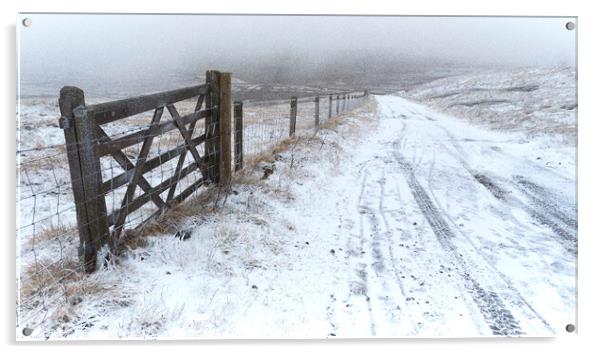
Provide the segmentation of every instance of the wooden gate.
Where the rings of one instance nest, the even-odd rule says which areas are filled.
[[[215,183],[228,187],[231,177],[231,74],[208,70],[205,84],[159,93],[92,105],[86,105],[83,91],[76,87],[65,87],[61,90],[59,102],[61,114],[60,125],[64,130],[80,240],[79,255],[83,258],[85,270],[89,272],[95,271],[97,252],[106,244],[113,249],[121,242],[126,226],[138,228],[170,207],[184,200],[203,185]],[[124,133],[123,129],[117,134],[111,134],[123,119],[145,113],[153,112],[149,122],[143,119],[146,125],[142,127],[138,126]],[[181,141],[179,145],[151,156],[150,152],[154,142],[163,135],[175,133]],[[162,178],[155,184],[145,176],[170,161],[173,173],[169,178]],[[138,223],[126,223],[127,216],[150,203],[154,211]],[[183,115],[176,107],[177,102],[196,99],[193,111]],[[201,176],[176,194],[177,188],[183,179],[196,171],[200,171]],[[119,168],[120,174],[107,176],[107,158]],[[107,209],[107,197],[111,193],[114,208]],[[116,202],[115,193],[118,189],[122,192]],[[203,119],[205,124],[196,124]]]

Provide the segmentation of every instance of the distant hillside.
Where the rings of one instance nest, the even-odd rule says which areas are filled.
[[[551,68],[542,68],[507,70],[495,70],[455,76],[433,81],[399,93],[401,96],[424,103],[432,107],[455,116],[467,119],[478,124],[484,124],[495,129],[514,131],[526,131],[532,134],[550,133],[563,135],[571,143],[576,139],[577,111],[577,99],[576,95],[577,75],[576,69],[571,67],[555,67]]]

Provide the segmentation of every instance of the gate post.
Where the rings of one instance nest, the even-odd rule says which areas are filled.
[[[225,72],[221,72],[219,75],[219,134],[220,138],[219,171],[218,183],[223,187],[229,187],[232,175],[232,143],[231,139],[232,133],[232,112],[231,108],[232,104],[231,97],[231,73]]]
[[[107,243],[113,248],[112,240],[109,231],[105,198],[101,192],[102,176],[100,166],[100,160],[95,150],[95,145],[98,141],[94,122],[85,107],[85,99],[83,91],[77,87],[67,86],[62,88],[60,92],[59,105],[61,116],[59,124],[64,131],[72,187],[76,211],[80,244],[78,250],[78,254],[83,261],[85,271],[89,273],[95,271],[97,267],[96,260],[97,253],[102,246]]]
[[[211,109],[211,113],[205,120],[205,140],[204,157],[207,164],[207,167],[203,177],[207,182],[217,183],[219,178],[219,164],[218,159],[219,153],[219,118],[220,114],[219,109],[219,102],[220,98],[219,91],[219,72],[214,70],[210,70],[206,72],[206,83],[208,87],[207,94],[205,99],[207,109]]]

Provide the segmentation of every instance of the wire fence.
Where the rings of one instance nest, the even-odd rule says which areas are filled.
[[[58,107],[48,101],[42,105],[20,101],[17,134],[17,226],[16,230],[17,248],[17,328],[30,329],[44,321],[53,307],[76,301],[71,283],[86,276],[82,268],[78,221],[69,165],[68,150],[74,147],[65,143],[63,131],[59,126]],[[198,197],[209,187],[191,188],[206,179],[201,169],[193,167],[198,161],[186,149],[187,142],[199,140],[207,133],[207,127],[202,123],[186,137],[177,129],[155,136],[152,146],[146,148],[144,142],[154,127],[164,124],[162,111],[157,120],[157,110],[138,114],[104,125],[103,129],[111,139],[116,140],[137,134],[140,140],[121,150],[129,161],[139,161],[144,149],[148,149],[145,159],[147,164],[154,161],[156,167],[141,172],[147,186],[136,185],[131,199],[144,196],[149,188],[158,191],[158,198],[164,201],[192,190],[186,197]],[[291,100],[263,101],[244,101],[242,112],[242,128],[233,129],[233,142],[237,144],[242,140],[240,152],[246,161],[273,151],[274,147],[291,136],[291,119],[295,120],[294,135],[300,137],[315,134],[319,126],[366,103],[368,95],[364,92],[346,92],[329,95],[306,97],[296,100],[296,113],[293,118]],[[120,210],[121,204],[128,192],[128,184],[114,185],[115,181],[128,181],[130,167],[110,154],[100,157],[100,180],[112,182],[103,191],[103,198],[111,215]],[[144,205],[133,211],[128,211],[123,228],[131,229],[157,215],[157,208]],[[209,108],[207,101],[201,107],[196,99],[188,99],[173,104],[180,117]],[[197,144],[197,150],[201,156],[206,155],[206,144]],[[215,158],[204,164],[205,169],[217,168]],[[81,177],[81,183],[99,176],[86,175]],[[95,144],[103,141],[103,137],[96,136]],[[100,214],[97,219],[87,222],[95,222],[106,216]],[[188,128],[195,128],[192,122]]]
[[[255,102],[251,101],[243,102],[243,131],[242,135],[243,145],[243,154],[246,159],[252,159],[267,153],[271,153],[279,143],[291,137],[290,131],[291,109],[291,100]],[[350,98],[344,99],[342,94],[337,95],[313,96],[297,99],[296,112],[295,136],[300,137],[313,135],[320,126],[331,119],[336,118],[366,103],[367,96],[366,92],[353,92],[346,95]],[[319,118],[316,120],[316,113]],[[316,97],[318,100],[316,105]]]
[[[78,250],[80,245],[78,223],[68,160],[67,151],[73,147],[63,142],[62,130],[45,118],[36,120],[27,116],[28,122],[18,127],[17,174],[17,226],[16,230],[17,250],[16,257],[18,294],[17,325],[27,322],[29,327],[36,326],[30,320],[43,321],[48,310],[57,302],[72,302],[72,291],[68,286],[69,281],[82,276],[83,267]],[[176,183],[169,180],[178,168],[178,158],[162,161],[163,154],[185,144],[180,132],[172,131],[156,137],[152,148],[148,153],[147,162],[157,158],[161,163],[158,167],[144,174],[145,179],[151,187],[164,186],[164,191],[158,195],[165,201],[172,186],[175,195],[179,195],[202,178],[200,170],[192,169]],[[152,117],[152,112],[137,115],[105,127],[107,133],[115,139],[135,133],[143,132],[149,127],[148,122]],[[108,155],[100,158],[102,180],[111,181],[127,173],[124,166]],[[127,184],[113,188],[102,194],[110,211],[120,210],[120,204],[126,194]],[[157,212],[151,208],[143,207],[133,211],[129,211],[123,227],[128,229],[140,224]],[[135,161],[144,143],[139,143],[128,147],[124,152],[129,159]],[[177,103],[178,111],[185,112],[196,103],[190,100]],[[194,159],[189,154],[183,159],[185,167],[192,163]],[[93,174],[81,176],[82,181],[98,177]],[[190,136],[193,141],[203,132],[199,131]],[[191,196],[198,196],[203,190],[195,189]],[[133,197],[139,197],[143,192],[139,187]],[[100,221],[106,216],[98,215],[92,222]],[[200,144],[199,153],[204,155],[204,147]],[[44,146],[44,136],[49,145]],[[51,119],[59,122],[56,116]],[[41,128],[30,128],[37,125]]]

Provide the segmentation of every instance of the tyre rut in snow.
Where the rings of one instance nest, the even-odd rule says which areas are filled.
[[[473,300],[479,309],[483,317],[494,335],[515,336],[524,334],[518,322],[504,304],[496,292],[483,289],[479,282],[474,279],[467,270],[469,269],[464,260],[459,254],[456,247],[450,240],[455,237],[449,226],[435,206],[433,202],[424,189],[419,183],[415,177],[412,165],[406,161],[400,154],[396,152],[395,157],[400,166],[407,183],[417,204],[433,231],[436,237],[440,243],[455,259],[464,273],[462,276]]]
[[[496,198],[500,200],[505,201],[506,200],[506,196],[509,192],[502,188],[491,180],[488,176],[483,174],[475,173],[474,172],[473,177],[482,185]]]
[[[577,254],[577,220],[562,211],[563,207],[557,198],[551,192],[520,175],[515,175],[513,179],[520,190],[530,201],[533,207],[526,209],[532,217],[542,224],[550,228],[560,239],[570,253]],[[564,209],[572,209],[565,206]]]

